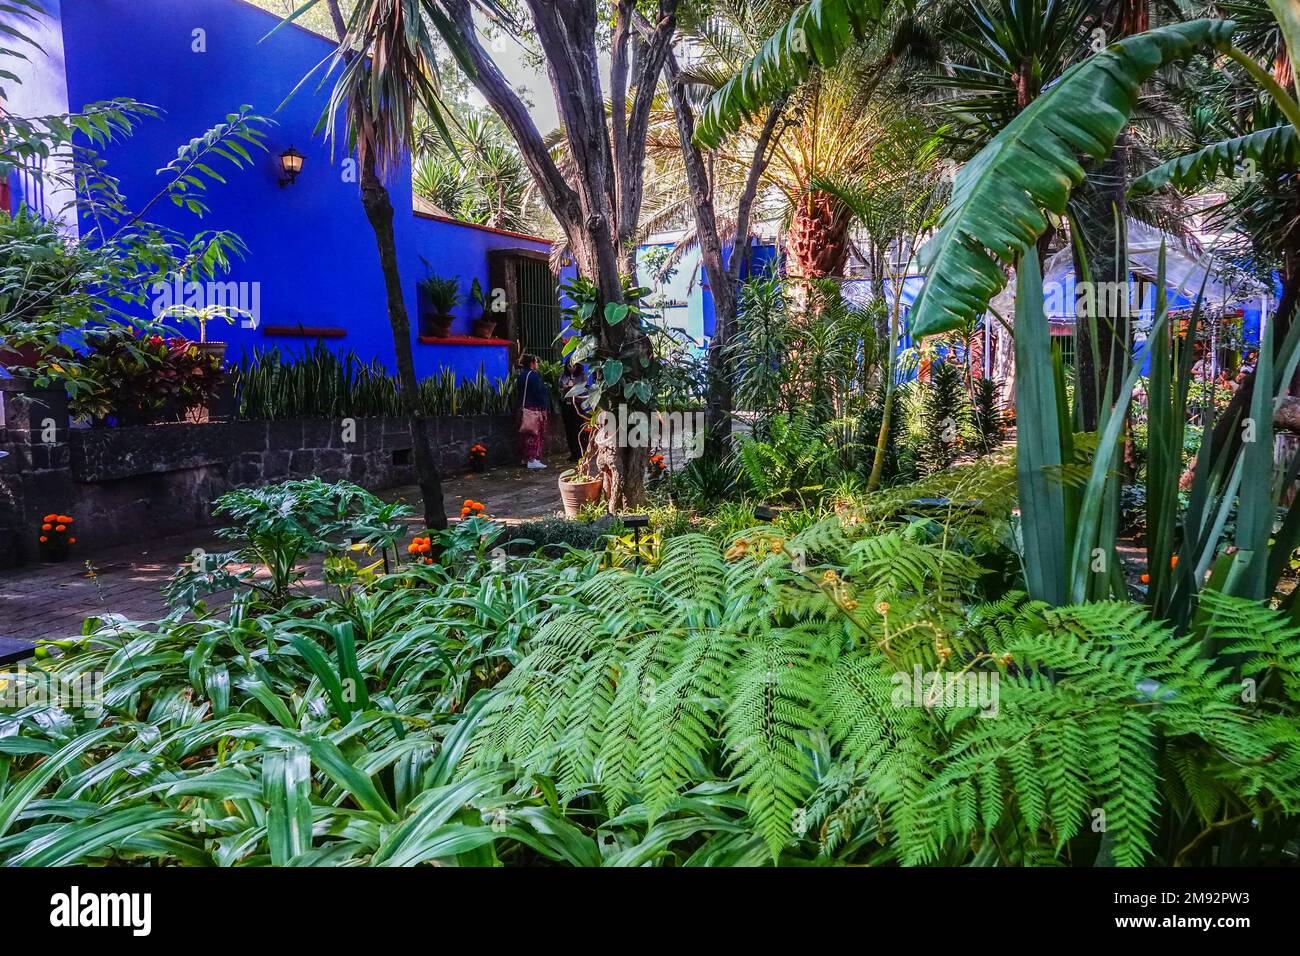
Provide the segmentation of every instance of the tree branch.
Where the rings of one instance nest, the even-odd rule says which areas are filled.
[[[627,145],[626,155],[616,162],[616,174],[620,183],[618,212],[620,244],[628,254],[635,236],[644,194],[644,178],[641,172],[645,160],[648,138],[649,119],[660,75],[671,50],[676,29],[678,0],[659,0],[657,24],[647,24],[642,16],[637,18],[642,36],[635,79],[635,92],[624,138]]]
[[[458,30],[458,37],[468,54],[475,73],[468,78],[511,131],[546,203],[567,233],[582,226],[582,218],[577,195],[557,167],[526,107],[479,41],[469,3],[465,0],[440,0]]]
[[[755,147],[745,186],[738,201],[735,233],[732,258],[728,265],[728,276],[733,283],[738,281],[742,262],[739,252],[743,243],[747,252],[752,208],[756,198],[758,185],[771,160],[771,148],[775,148],[776,129],[788,97],[783,95],[772,104]]]

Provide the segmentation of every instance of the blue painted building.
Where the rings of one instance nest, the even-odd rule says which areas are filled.
[[[394,353],[375,239],[360,202],[353,158],[331,148],[315,130],[329,95],[318,74],[291,97],[289,93],[331,54],[332,42],[291,24],[270,35],[280,18],[240,0],[42,0],[49,16],[34,37],[45,50],[15,68],[24,74],[22,85],[5,84],[11,97],[3,108],[21,117],[75,111],[92,102],[127,97],[160,108],[161,118],[145,121],[133,136],[104,150],[102,155],[135,209],[156,195],[162,183],[156,171],[175,157],[177,148],[246,104],[273,120],[266,154],[254,154],[254,167],[234,172],[220,160],[212,164],[229,182],[212,185],[206,197],[211,212],[201,220],[165,201],[152,208],[147,219],[188,234],[218,228],[239,234],[249,251],[224,278],[256,293],[257,321],[209,327],[209,339],[229,341],[231,357],[272,345],[295,352],[319,342],[393,365]],[[424,377],[446,366],[471,377],[482,367],[493,377],[506,375],[512,347],[547,352],[559,327],[558,305],[546,261],[550,243],[540,238],[498,231],[413,212],[409,161],[389,182],[401,275],[411,322],[417,373]],[[460,278],[466,301],[457,309],[450,337],[437,341],[419,341],[417,282],[426,275],[425,259],[439,276]],[[484,288],[506,287],[508,310],[493,339],[471,338],[472,322],[482,312],[467,296],[476,277]],[[46,193],[35,183],[14,178],[10,199],[52,215],[69,197]],[[305,157],[300,177],[283,186],[280,155],[292,146]],[[86,231],[88,222],[67,222],[68,230]]]

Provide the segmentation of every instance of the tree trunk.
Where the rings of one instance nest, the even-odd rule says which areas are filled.
[[[622,276],[635,266],[635,237],[643,195],[646,135],[657,82],[675,33],[677,0],[657,0],[654,21],[634,36],[639,11],[633,0],[615,0],[608,43],[598,52],[597,41],[603,14],[593,0],[524,0],[545,59],[572,166],[568,177],[560,171],[521,98],[480,43],[469,0],[441,0],[455,26],[454,41],[472,68],[468,77],[512,133],[546,203],[565,232],[578,273],[596,286],[597,316],[607,304],[623,303]],[[618,359],[626,370],[617,396],[611,388],[602,398],[602,410],[649,411],[644,402],[628,400],[626,387],[645,377],[642,360],[650,357],[650,340],[631,318],[614,325],[598,322],[596,360]],[[596,461],[606,483],[611,512],[639,507],[650,449],[602,447],[598,441]],[[601,86],[601,53],[610,53],[608,97]]]
[[[1114,404],[1121,384],[1124,353],[1129,339],[1127,247],[1123,240],[1126,232],[1127,143],[1122,135],[1110,155],[1092,168],[1071,202],[1080,231],[1093,295],[1076,303],[1076,356],[1080,405],[1084,431],[1096,430],[1102,403]],[[1075,248],[1075,279],[1081,283],[1085,273]],[[1096,314],[1088,315],[1087,304],[1091,303]],[[1110,289],[1121,290],[1111,295]]]
[[[705,454],[713,461],[723,460],[731,451],[734,393],[727,347],[734,333],[738,317],[739,295],[738,283],[750,240],[750,216],[761,176],[767,165],[767,155],[785,100],[772,105],[755,148],[744,188],[738,200],[736,222],[730,261],[724,263],[724,249],[718,227],[712,180],[703,155],[694,142],[696,122],[693,108],[686,95],[679,65],[671,51],[665,60],[665,69],[692,206],[703,268],[710,285],[714,305],[715,328],[708,346],[705,424]]]
[[[387,297],[387,309],[395,348],[400,398],[410,428],[417,479],[422,494],[425,525],[431,529],[443,529],[448,526],[440,477],[433,453],[426,419],[420,401],[413,359],[410,325],[400,278],[393,226],[394,212],[388,192],[377,175],[372,158],[363,154],[360,182],[362,203],[375,234]]]
[[[814,189],[802,196],[795,205],[786,242],[787,254],[787,271],[792,277],[808,279],[842,275],[849,251],[848,230],[850,220],[837,197],[823,191]]]

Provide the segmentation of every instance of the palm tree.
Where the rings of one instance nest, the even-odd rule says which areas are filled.
[[[361,201],[374,234],[385,283],[388,315],[395,349],[400,396],[411,432],[417,480],[422,496],[426,527],[440,529],[447,527],[441,480],[433,453],[414,366],[410,326],[399,269],[393,224],[394,209],[384,181],[403,168],[411,146],[417,108],[424,108],[444,129],[434,67],[433,36],[425,25],[421,0],[356,0],[350,16],[345,18],[339,0],[324,0],[339,43],[330,63],[330,73],[337,73],[324,120],[327,136],[336,137],[341,112],[349,146],[357,152]],[[289,20],[312,10],[322,0],[307,0]]]

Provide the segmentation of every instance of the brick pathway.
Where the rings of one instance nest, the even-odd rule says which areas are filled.
[[[212,529],[200,529],[182,534],[113,548],[92,555],[76,554],[65,563],[33,565],[0,572],[0,661],[39,640],[79,636],[84,618],[115,612],[133,620],[153,620],[165,614],[166,606],[161,593],[176,566],[198,547],[213,554],[230,548],[212,533]],[[561,510],[556,475],[568,464],[563,457],[554,457],[546,470],[528,471],[521,468],[498,468],[482,474],[459,477],[444,482],[444,497],[450,518],[458,518],[462,501],[467,497],[484,502],[489,512],[511,523]],[[387,501],[403,500],[419,511],[419,490],[412,486],[380,492]],[[320,577],[310,567],[303,584],[309,588],[321,587]],[[86,561],[94,567],[95,574],[88,573]]]

